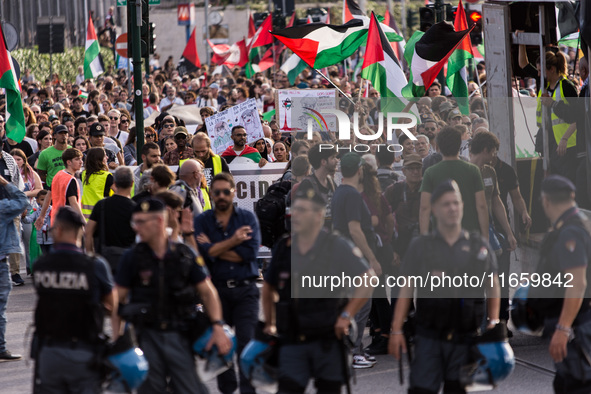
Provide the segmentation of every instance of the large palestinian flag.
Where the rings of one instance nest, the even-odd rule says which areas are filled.
[[[410,66],[411,77],[408,84],[403,90],[404,97],[422,97],[441,71],[449,58],[465,37],[469,34],[470,30],[465,30],[456,32],[452,26],[444,22],[439,22],[433,26],[424,33],[419,31],[415,32],[407,44],[405,50],[405,58]]]
[[[225,65],[229,67],[233,67],[237,65],[241,67],[245,65],[248,61],[246,49],[245,40],[243,39],[230,46],[226,44],[222,44],[214,45],[209,39],[208,42],[209,46],[213,49],[213,53],[211,61],[215,64],[221,65]]]
[[[404,103],[399,99],[402,95],[402,89],[406,86],[407,81],[401,66],[374,13],[372,11],[371,21],[369,29],[365,55],[362,68],[361,76],[371,82],[375,89],[379,91],[381,96],[381,108],[382,112],[399,112],[405,107]]]
[[[181,76],[195,71],[201,68],[201,65],[197,50],[196,31],[195,27],[192,32],[185,48],[182,54],[181,59],[177,68]]]
[[[19,143],[24,139],[26,130],[25,125],[25,121],[22,102],[20,92],[20,87],[11,56],[6,47],[5,42],[4,34],[0,25],[0,88],[6,89],[6,111],[5,128],[7,137]]]
[[[466,63],[467,60],[474,57],[472,50],[471,40],[468,34],[460,43],[460,44],[450,57],[448,61],[447,70],[447,84],[450,89],[452,94],[455,98],[461,112],[465,115],[469,115],[468,85]],[[460,0],[456,14],[454,25],[455,31],[462,31],[468,29],[468,25],[465,12],[463,6],[462,1]]]

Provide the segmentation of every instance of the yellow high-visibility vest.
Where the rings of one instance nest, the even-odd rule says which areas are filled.
[[[82,206],[82,210],[84,217],[88,220],[96,203],[104,198],[104,193],[107,176],[111,173],[108,171],[102,171],[92,174],[89,178],[87,185],[85,181],[86,177],[86,171],[83,171],[82,176],[83,183]]]
[[[557,145],[561,142],[560,141],[566,132],[570,125],[557,116],[551,108],[547,109],[551,114],[552,131]],[[558,82],[557,87],[554,91],[552,97],[556,101],[564,101],[568,103],[568,99],[564,96],[562,84],[565,79],[563,78]],[[538,94],[537,112],[536,113],[537,124],[541,129],[542,121],[542,107],[541,100],[542,88]],[[576,146],[576,131],[567,139],[567,149]]]

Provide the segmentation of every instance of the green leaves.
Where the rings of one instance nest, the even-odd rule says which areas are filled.
[[[43,83],[45,79],[50,78],[50,54],[38,54],[38,47],[28,48],[15,50],[10,54],[18,61],[22,74],[25,68],[29,68],[37,80]],[[65,50],[65,53],[52,54],[53,66],[53,73],[58,73],[60,80],[64,83],[68,81],[73,83],[78,73],[78,66],[83,66],[84,58],[84,47],[73,47]],[[101,47],[100,51],[104,64],[105,71],[114,65],[113,53],[110,49]]]

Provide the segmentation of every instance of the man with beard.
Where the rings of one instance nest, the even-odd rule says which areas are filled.
[[[423,123],[425,124],[424,133],[429,139],[431,145],[429,150],[429,154],[433,153],[437,151],[436,146],[436,137],[440,130],[438,123],[432,118],[427,118]]]
[[[230,172],[228,165],[225,159],[220,156],[215,154],[211,148],[211,139],[205,133],[196,133],[191,142],[194,153],[194,157],[200,160],[204,163],[204,173],[207,183],[207,187],[210,187],[211,181],[214,176],[221,172]]]
[[[177,148],[173,150],[166,153],[163,158],[164,163],[168,165],[178,165],[183,164],[180,162],[187,160],[193,156],[193,149],[187,145],[187,139],[190,137],[186,128],[182,126],[178,126],[175,130],[174,135],[174,140],[177,146]]]
[[[416,141],[415,142],[415,152],[422,158],[420,159],[425,159],[429,154],[430,146],[429,137],[423,134],[419,134]]]
[[[142,192],[138,188],[139,183],[143,173],[148,170],[152,168],[153,165],[161,163],[161,152],[159,147],[156,143],[152,142],[148,142],[143,146],[141,154],[142,160],[142,165],[135,167],[134,174],[135,194]]]
[[[247,138],[247,134],[244,126],[239,125],[232,127],[231,135],[234,145],[229,147],[220,155],[230,164],[236,157],[244,157],[253,161],[254,162],[259,164],[259,167],[263,167],[267,163],[266,159],[262,158],[260,154],[256,149],[246,145]]]
[[[259,291],[256,285],[259,274],[257,260],[257,253],[261,241],[258,221],[255,215],[250,211],[234,206],[235,184],[232,175],[223,172],[212,178],[210,193],[213,200],[215,209],[205,211],[195,219],[195,233],[200,253],[204,258],[221,300],[224,319],[230,327],[234,325],[238,344],[237,354],[241,354],[242,350],[254,335],[255,327],[258,321],[259,301]],[[218,376],[218,389],[223,393],[233,393],[238,387],[234,369],[231,369]],[[241,369],[240,372],[240,393],[255,393]]]

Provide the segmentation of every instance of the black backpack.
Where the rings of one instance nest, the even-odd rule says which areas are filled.
[[[292,183],[289,181],[280,181],[271,185],[266,193],[255,205],[255,212],[259,220],[262,244],[267,247],[271,248],[280,237],[287,232],[285,221],[286,207],[286,198],[291,189]]]
[[[389,172],[390,173],[382,172],[378,173],[377,177],[380,184],[380,185],[382,192],[386,190],[389,186],[397,182],[398,178],[397,174],[393,171]]]

